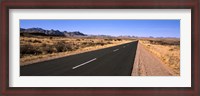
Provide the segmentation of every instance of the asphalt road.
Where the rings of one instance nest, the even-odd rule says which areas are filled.
[[[60,58],[42,62],[37,63],[20,67],[20,76],[130,76],[131,74],[135,56],[137,47],[138,41],[128,43],[108,48],[98,50],[79,54]]]

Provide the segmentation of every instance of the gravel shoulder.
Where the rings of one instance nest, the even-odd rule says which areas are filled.
[[[139,41],[137,49],[136,56],[133,67],[132,76],[175,76],[174,72],[167,66],[157,57],[148,50],[146,49],[144,45],[142,45]]]

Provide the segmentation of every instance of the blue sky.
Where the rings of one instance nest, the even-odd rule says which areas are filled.
[[[79,31],[86,34],[95,35],[104,35],[119,36],[123,35],[138,36],[147,37],[151,36],[156,37],[180,37],[180,20],[20,20],[20,28],[30,28],[37,27],[49,30],[51,29],[63,31]]]

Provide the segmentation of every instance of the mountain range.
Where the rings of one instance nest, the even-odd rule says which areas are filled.
[[[40,28],[27,28],[29,29],[20,28],[20,35],[22,35],[29,34],[30,36],[30,34],[33,35],[49,36],[67,36],[65,37],[69,36],[71,37],[75,36],[73,37],[78,36],[87,36],[87,35],[82,33],[78,31],[69,32],[65,31],[53,30],[54,29],[48,30],[47,30]]]

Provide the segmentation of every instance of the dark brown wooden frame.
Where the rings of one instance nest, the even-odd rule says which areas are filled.
[[[188,96],[200,96],[200,85],[199,80],[200,82],[199,61],[199,33],[199,28],[198,30],[199,24],[199,1],[197,0],[140,0],[109,0],[111,1],[103,0],[48,0],[43,1],[39,0],[30,1],[16,0],[5,0],[1,2],[1,40],[1,78],[1,95],[42,95],[88,95],[122,95],[147,96],[145,95],[152,96],[183,96],[181,95]],[[85,88],[87,87],[81,88],[43,88],[12,88],[8,86],[9,76],[8,70],[9,64],[9,36],[9,29],[9,9],[192,9],[192,47],[192,51],[191,49],[192,55],[192,88],[178,88],[180,87],[173,88],[167,87],[169,88],[157,88],[159,87],[153,88],[154,87],[146,88],[137,87],[125,88],[118,88],[120,87],[114,88],[110,87],[92,88]]]

